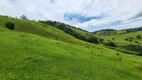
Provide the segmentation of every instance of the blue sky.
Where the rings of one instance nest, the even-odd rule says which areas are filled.
[[[65,21],[71,21],[75,19],[79,21],[81,23],[87,22],[95,19],[98,20],[96,19],[100,19],[104,16],[93,16],[87,17],[80,14],[67,13],[64,15]]]
[[[124,29],[128,28],[141,27],[142,25],[142,0],[2,0],[0,3],[0,14],[2,15],[6,15],[15,17],[19,17],[24,14],[30,19],[33,20],[52,20],[62,22],[90,31],[94,31],[102,29],[111,29],[109,28],[116,29]]]

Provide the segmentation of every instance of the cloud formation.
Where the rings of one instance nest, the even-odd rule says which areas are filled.
[[[94,31],[102,29],[110,28],[117,29],[122,29],[129,28],[138,27],[142,26],[142,0],[2,0],[0,4],[0,14],[3,15],[7,15],[15,17],[16,16],[18,17],[24,14],[30,19],[43,20],[53,20],[63,22],[89,31]]]

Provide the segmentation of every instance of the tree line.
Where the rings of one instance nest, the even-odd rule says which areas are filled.
[[[50,25],[59,29],[65,32],[66,33],[71,35],[81,40],[86,41],[92,43],[99,43],[99,39],[94,36],[90,33],[86,31],[79,28],[76,28],[72,26],[64,24],[65,23],[62,23],[54,21],[38,21],[48,25]],[[86,32],[90,35],[86,36],[85,36],[79,33],[72,29],[73,28],[79,30],[83,32]]]

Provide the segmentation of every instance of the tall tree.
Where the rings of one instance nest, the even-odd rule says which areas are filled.
[[[28,18],[24,15],[23,14],[20,18],[24,20],[28,20]]]

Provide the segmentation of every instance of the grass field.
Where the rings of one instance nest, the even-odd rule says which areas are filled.
[[[117,30],[119,31],[112,31],[113,32],[109,35],[105,36],[103,34],[105,33],[101,31],[94,35],[100,38],[104,39],[104,42],[109,42],[110,41],[114,42],[117,46],[116,48],[115,46],[115,49],[123,52],[123,51],[131,54],[137,54],[141,53],[142,55],[142,39],[138,39],[137,36],[140,35],[142,36],[142,31],[137,31],[126,33],[126,31]],[[127,49],[124,47],[130,47],[131,48],[132,47],[132,49]],[[138,48],[134,47],[132,46],[138,46],[136,47]],[[134,49],[136,50],[131,50]],[[113,33],[115,32],[115,34]]]
[[[29,33],[40,36],[53,39],[56,40],[57,40],[69,43],[75,44],[77,45],[88,46],[97,47],[95,46],[94,45],[84,41],[77,39],[74,37],[68,34],[67,34],[64,32],[54,27],[38,22],[26,20],[22,20],[13,18],[6,17],[4,16],[0,16],[0,26],[5,27],[5,23],[7,22],[11,22],[15,24],[15,28],[14,31]]]
[[[133,55],[126,54],[124,53],[109,49],[99,45],[93,44],[77,39],[70,35],[62,31],[51,26],[46,25],[38,22],[32,21],[15,19],[1,16],[0,19],[0,80],[142,80],[142,57]],[[108,40],[114,37],[116,38],[115,40],[119,42],[125,42],[122,40],[126,37],[124,36],[132,35],[136,36],[132,33],[130,33],[122,36],[120,35],[121,38],[116,39],[120,36],[116,36],[107,37]],[[13,22],[15,25],[15,30],[9,30],[5,27],[5,23],[8,22]],[[86,35],[87,35],[87,33],[83,33],[83,31],[76,30],[79,34]],[[138,34],[140,33],[142,32],[138,32]]]
[[[112,38],[116,38],[115,39],[114,41],[120,44],[124,43],[133,44],[131,43],[135,44],[135,41],[138,41],[141,45],[142,43],[142,39],[137,39],[137,36],[142,34],[142,31],[135,31],[137,32],[133,32],[122,34],[113,34],[109,36],[100,36],[100,37],[105,39],[106,40],[112,40]],[[130,38],[131,36],[133,39],[133,41],[132,42],[128,41],[125,41],[126,38]],[[119,30],[118,32],[120,32]]]
[[[100,50],[102,49],[87,48],[83,46],[79,46],[47,38],[34,35],[26,33],[17,32],[8,30],[2,27],[0,27],[0,57],[1,55],[0,62],[0,79],[3,80],[141,80],[142,78],[142,73],[140,69],[140,68],[142,64],[142,58],[137,56],[129,55],[114,51],[108,49]],[[116,55],[118,53],[121,55]]]

